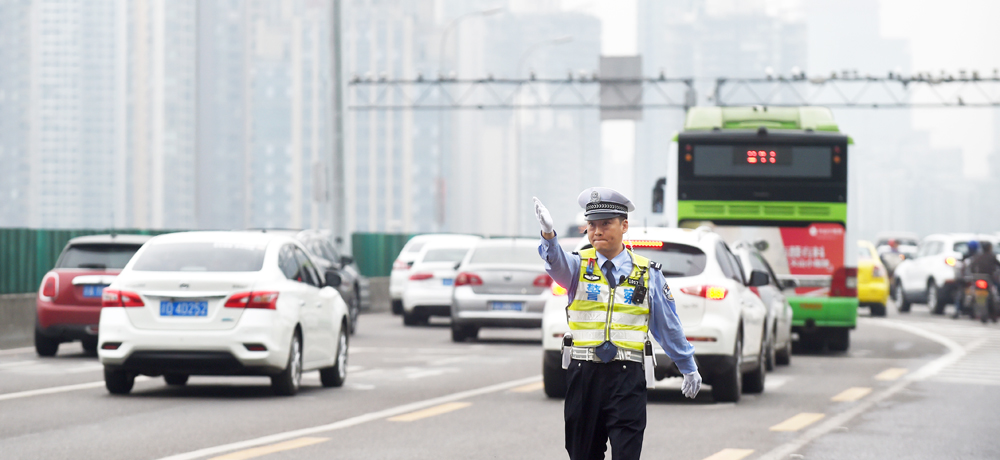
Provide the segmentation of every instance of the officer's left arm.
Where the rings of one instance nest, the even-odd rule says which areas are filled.
[[[661,272],[656,269],[651,269],[649,283],[649,303],[650,313],[649,328],[654,338],[661,346],[665,352],[674,362],[683,374],[688,374],[697,370],[697,366],[694,360],[694,347],[687,341],[682,325],[676,312],[676,307],[672,295],[668,297],[669,288]]]

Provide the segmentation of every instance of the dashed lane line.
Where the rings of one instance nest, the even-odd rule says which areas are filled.
[[[910,371],[905,368],[889,368],[876,375],[874,378],[881,381],[892,381],[898,379]]]
[[[950,338],[905,323],[884,319],[877,322],[870,322],[870,324],[897,329],[932,340],[948,348],[948,353],[926,364],[915,372],[906,375],[886,390],[880,392],[845,411],[828,418],[824,421],[802,433],[799,437],[775,448],[761,456],[758,460],[783,460],[814,440],[844,425],[858,415],[865,412],[880,402],[898,393],[915,381],[924,380],[936,374],[946,367],[961,359],[966,353],[963,347]]]
[[[162,458],[161,460],[192,460],[234,451],[271,444],[317,434],[338,430],[392,417],[443,404],[467,399],[478,396],[500,392],[539,381],[541,376],[537,375],[532,377],[505,382],[476,389],[464,391],[368,413],[327,424],[283,432],[238,442],[214,446]]]
[[[0,401],[24,398],[28,397],[67,392],[94,388],[105,387],[105,381],[99,381],[97,382],[92,382],[55,387],[17,392],[13,393],[0,394]],[[150,377],[140,376],[135,379],[136,383],[152,379]]]
[[[540,390],[544,388],[544,382],[537,382],[530,384],[508,390],[511,392],[520,393],[525,393],[532,392]]]
[[[755,451],[751,449],[740,449],[726,448],[704,459],[705,460],[740,460],[748,456]]]
[[[836,402],[849,402],[856,401],[866,396],[872,392],[872,388],[868,387],[852,387],[838,394],[831,398],[831,401]]]
[[[451,402],[421,410],[388,418],[387,421],[398,422],[409,422],[423,419],[451,412],[471,406],[473,404],[469,402]]]
[[[770,427],[770,431],[778,431],[782,432],[797,431],[816,422],[825,417],[825,414],[821,413],[800,413],[776,425]]]
[[[328,441],[331,438],[315,437],[305,437],[279,443],[239,451],[212,458],[211,460],[245,460],[259,457],[270,454],[299,448],[317,444]]]

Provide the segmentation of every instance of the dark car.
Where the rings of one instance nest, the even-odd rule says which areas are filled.
[[[61,343],[79,340],[86,351],[91,352],[96,351],[98,328],[101,309],[103,289],[112,282],[136,252],[151,237],[140,235],[94,235],[71,239],[64,248],[55,265],[43,278],[37,295],[36,310],[35,347],[39,356],[52,356],[56,354]]]
[[[269,232],[279,232],[295,238],[301,242],[308,250],[320,273],[324,273],[328,270],[337,271],[343,280],[338,289],[348,307],[351,325],[350,329],[351,335],[356,332],[358,325],[358,318],[360,310],[370,307],[370,287],[369,280],[360,274],[352,257],[340,254],[335,247],[332,240],[332,233],[326,230],[265,230]]]

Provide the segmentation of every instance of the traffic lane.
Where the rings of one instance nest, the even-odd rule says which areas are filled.
[[[85,352],[79,343],[65,343],[60,346],[58,354],[53,357],[38,357],[33,348],[6,350],[0,356],[0,395],[19,392],[95,381],[103,378],[103,368],[97,361],[96,354]]]
[[[873,410],[847,424],[845,429],[819,439],[800,451],[807,459],[872,459],[899,458],[935,460],[945,458],[980,459],[1000,459],[1000,443],[996,442],[1000,424],[997,411],[1000,406],[1000,393],[996,385],[948,384],[937,382],[917,382],[880,404]]]
[[[703,459],[726,449],[763,453],[791,440],[821,420],[851,408],[892,384],[895,380],[879,380],[875,377],[888,369],[915,369],[944,352],[943,347],[901,331],[880,326],[875,322],[863,322],[855,333],[858,343],[869,347],[862,357],[852,357],[848,354],[829,356],[794,356],[791,366],[783,366],[768,375],[767,389],[760,395],[745,395],[738,404],[713,402],[707,385],[694,401],[686,399],[679,392],[680,378],[661,382],[657,389],[649,392],[644,452],[651,458]],[[466,405],[408,422],[385,420],[374,421],[364,427],[314,435],[331,440],[273,454],[267,458],[323,459],[333,456],[347,458],[565,458],[563,424],[563,401],[545,397],[539,385],[522,392],[509,391],[458,401]],[[868,388],[872,391],[850,393],[840,401],[831,400],[852,388]],[[771,431],[784,423],[785,431]],[[913,341],[913,346],[896,346]],[[802,414],[821,414],[823,418],[807,415]]]
[[[89,389],[3,401],[5,415],[0,423],[0,450],[32,457],[57,457],[71,449],[78,458],[136,458],[136,452],[142,452],[141,458],[156,458],[180,452],[267,435],[276,432],[323,424],[415,401],[539,374],[539,341],[517,336],[506,338],[498,331],[491,344],[450,343],[450,329],[442,327],[403,328],[390,315],[371,315],[366,318],[372,331],[381,326],[396,338],[383,339],[373,333],[355,335],[349,362],[351,371],[344,389],[320,388],[316,372],[305,375],[302,393],[292,398],[273,397],[266,378],[240,377],[227,378],[193,377],[187,387],[167,387],[160,377],[137,383],[132,394],[124,397],[109,396],[102,386]],[[115,449],[110,451],[93,443],[97,426],[102,434],[114,433]]]

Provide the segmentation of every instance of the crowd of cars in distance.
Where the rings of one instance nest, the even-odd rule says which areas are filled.
[[[394,261],[390,274],[389,293],[392,313],[398,315],[403,314],[403,295],[411,274],[411,267],[420,256],[425,244],[432,241],[450,241],[455,242],[480,240],[480,236],[457,234],[424,234],[414,236],[407,241]]]

